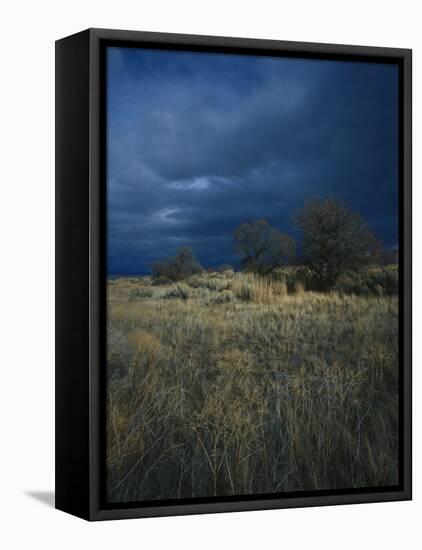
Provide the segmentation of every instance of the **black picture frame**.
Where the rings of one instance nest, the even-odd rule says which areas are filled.
[[[309,43],[97,29],[89,29],[56,42],[56,508],[88,520],[101,520],[284,508],[404,500],[412,499],[412,467],[411,334],[411,251],[412,59],[412,50],[402,49]],[[399,154],[400,186],[399,260],[400,280],[400,482],[397,487],[365,490],[323,491],[283,495],[200,499],[185,501],[108,505],[104,498],[105,456],[104,425],[105,409],[105,370],[104,366],[105,334],[105,160],[104,49],[107,45],[245,54],[395,63],[399,66],[400,89],[400,150]]]

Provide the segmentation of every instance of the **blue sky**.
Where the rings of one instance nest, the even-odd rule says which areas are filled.
[[[278,58],[109,47],[107,51],[107,141],[108,273],[147,273],[152,262],[174,254],[180,246],[190,246],[204,265],[215,267],[224,263],[237,264],[232,235],[239,223],[264,217],[272,225],[295,236],[291,223],[292,214],[309,198],[336,198],[361,213],[387,247],[397,247],[398,173],[398,70],[395,65],[368,63]]]

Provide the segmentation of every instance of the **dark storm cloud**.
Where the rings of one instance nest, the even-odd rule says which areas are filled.
[[[291,232],[290,221],[293,213],[309,197],[335,197],[361,212],[388,246],[397,244],[397,68],[390,65],[155,51],[111,48],[108,55],[108,261],[109,272],[145,272],[154,260],[174,253],[179,246],[191,246],[204,264],[235,263],[232,233],[238,224],[250,219],[265,218],[276,227]]]

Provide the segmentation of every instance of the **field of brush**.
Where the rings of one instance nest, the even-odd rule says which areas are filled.
[[[109,502],[120,502],[342,488],[374,487],[398,484],[398,296],[358,296],[354,294],[309,292],[299,285],[288,291],[286,284],[246,274],[227,272],[196,275],[181,283],[157,285],[151,277],[123,278],[108,282],[107,403],[107,489]]]

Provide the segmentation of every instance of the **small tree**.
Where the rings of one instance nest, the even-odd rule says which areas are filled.
[[[266,220],[256,220],[251,222],[242,224],[235,230],[234,235],[237,251],[242,257],[242,265],[245,270],[254,272],[262,275],[266,275],[270,273],[275,269],[290,262],[294,258],[295,252],[295,241],[287,235],[270,226]]]
[[[195,257],[192,250],[188,247],[184,247],[179,249],[174,257],[171,257],[163,261],[155,262],[152,266],[153,277],[165,277],[173,281],[177,281],[185,278],[191,275],[202,272],[203,268],[199,262]]]
[[[296,227],[301,230],[303,238],[303,261],[313,272],[315,279],[315,286],[320,290],[327,290],[333,286],[341,275],[349,272],[358,271],[377,260],[379,245],[373,233],[360,215],[350,210],[344,205],[334,200],[323,200],[315,199],[305,203],[304,207],[295,215],[294,220]]]

